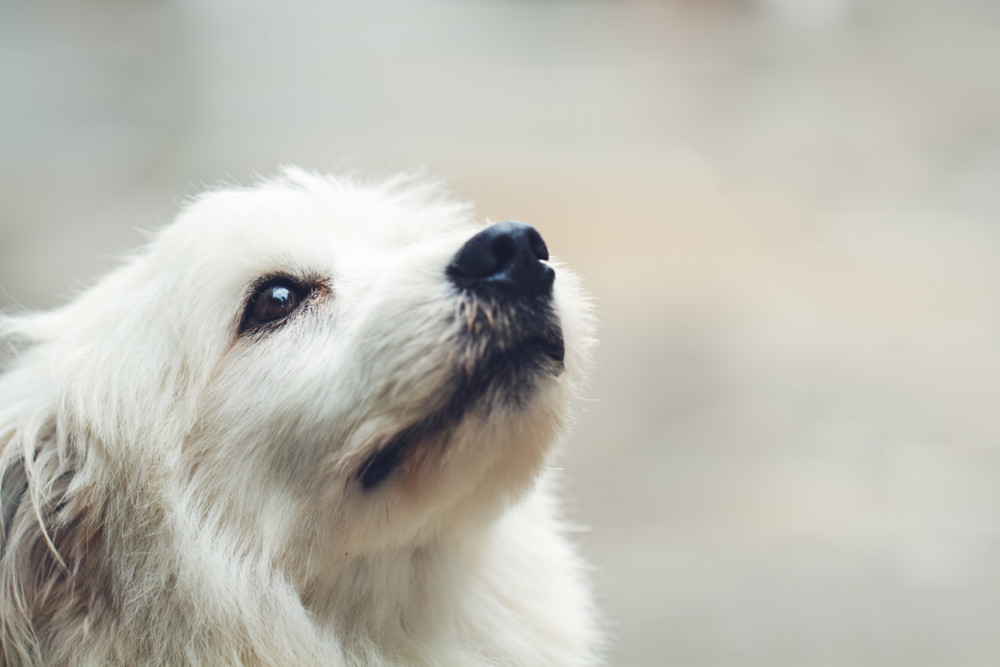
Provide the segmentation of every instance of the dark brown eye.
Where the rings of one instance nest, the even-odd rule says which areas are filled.
[[[241,327],[241,332],[284,319],[298,308],[309,291],[289,280],[279,279],[264,284],[257,289],[249,303]]]

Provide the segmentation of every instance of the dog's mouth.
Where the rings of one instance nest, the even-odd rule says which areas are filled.
[[[556,377],[564,371],[565,347],[561,332],[556,331],[541,335],[532,335],[507,347],[488,351],[478,363],[474,362],[466,377],[460,379],[457,384],[473,395],[488,393],[498,402],[505,405],[520,404],[519,395],[533,393],[539,377]]]
[[[558,374],[562,372],[565,359],[565,345],[561,333],[557,331],[557,335],[552,335],[547,337],[537,336],[527,338],[513,350],[503,355],[503,358],[510,360],[512,364],[523,363],[533,357],[538,357],[546,359],[554,364],[552,371]]]
[[[445,343],[452,348],[448,357],[451,371],[435,405],[428,410],[427,416],[395,433],[358,467],[356,477],[366,492],[378,487],[410,460],[420,460],[440,454],[448,445],[449,435],[459,423],[473,413],[485,416],[496,410],[505,410],[512,414],[529,406],[543,381],[557,377],[564,372],[565,345],[560,325],[548,297],[531,303],[493,299],[484,300],[463,292],[459,297],[455,320],[459,330]]]

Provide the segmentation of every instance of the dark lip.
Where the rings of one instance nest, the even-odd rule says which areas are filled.
[[[546,337],[531,337],[524,340],[518,347],[521,350],[530,353],[536,353],[548,358],[561,366],[565,360],[565,346],[563,338],[560,334],[559,336],[550,338]]]
[[[419,446],[429,437],[445,431],[454,417],[448,414],[446,410],[442,410],[399,431],[374,453],[367,457],[355,474],[364,491],[370,491],[380,486],[404,461],[409,451]]]
[[[526,337],[515,343],[487,352],[471,372],[465,373],[460,383],[468,387],[470,397],[497,391],[502,395],[519,391],[529,391],[540,377],[557,377],[564,371],[565,347],[561,333],[550,335],[539,335]]]

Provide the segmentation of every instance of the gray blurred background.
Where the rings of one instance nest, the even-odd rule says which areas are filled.
[[[424,165],[492,218],[532,221],[597,294],[603,340],[596,377],[566,458],[573,518],[593,528],[580,536],[614,635],[611,664],[698,666],[984,666],[1000,664],[1000,66],[1000,4],[992,0],[632,0],[374,0],[363,2],[196,0],[0,0],[0,306],[49,307],[63,302],[171,217],[183,198],[219,181],[248,182],[289,162],[315,169],[384,172]]]

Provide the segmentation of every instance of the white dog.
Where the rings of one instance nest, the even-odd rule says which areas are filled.
[[[140,254],[64,308],[3,319],[2,334],[14,353],[0,382],[0,664],[397,665],[581,665],[596,662],[600,636],[581,565],[564,536],[546,467],[561,436],[592,345],[588,308],[575,277],[550,256],[538,232],[523,223],[474,224],[469,210],[405,179],[376,186],[292,171],[252,189],[229,189],[200,196]]]

